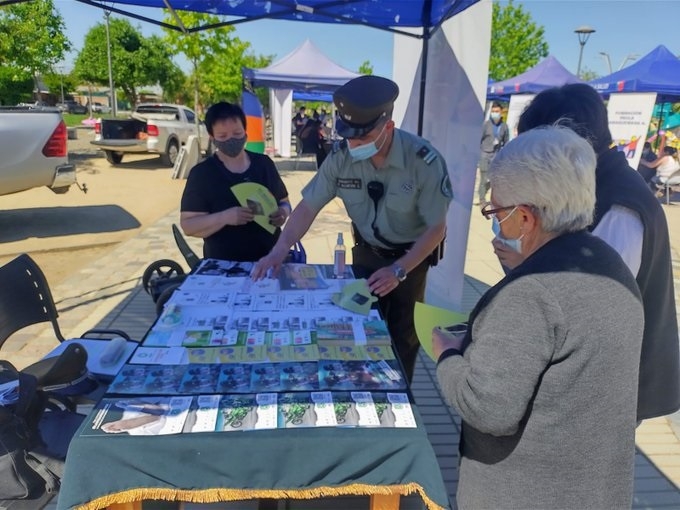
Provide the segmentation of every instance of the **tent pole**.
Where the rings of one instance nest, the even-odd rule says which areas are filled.
[[[423,122],[425,99],[428,54],[429,46],[429,42],[431,35],[430,28],[432,1],[430,0],[426,0],[423,5],[423,40],[421,56],[421,69],[420,76],[419,99],[417,130],[417,135],[422,137],[423,131]]]
[[[417,135],[422,137],[423,131],[423,116],[425,101],[425,92],[426,84],[427,66],[429,43],[429,33],[427,27],[424,31],[423,43],[422,47],[421,60],[420,85],[419,90],[419,103],[418,112]]]

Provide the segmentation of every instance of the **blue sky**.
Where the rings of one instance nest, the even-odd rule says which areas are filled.
[[[612,68],[615,72],[628,55],[642,56],[660,44],[665,44],[675,55],[680,54],[680,42],[674,22],[680,12],[680,0],[565,0],[515,0],[514,4],[520,4],[531,14],[534,21],[545,28],[545,36],[550,51],[566,68],[575,73],[578,61],[579,45],[574,29],[585,24],[595,29],[584,48],[582,69],[589,69],[601,75],[609,74],[608,64],[600,52],[609,54]],[[361,27],[262,20],[237,26],[237,36],[251,43],[254,53],[275,55],[275,60],[286,55],[308,38],[335,62],[355,72],[364,60],[370,61],[376,74],[392,76],[392,36],[387,32]],[[65,18],[68,36],[76,48],[81,48],[86,33],[95,23],[103,21],[103,13],[100,9],[68,0],[55,0],[55,4]],[[160,33],[160,29],[149,24],[130,19],[133,24],[139,26],[145,35]],[[139,13],[158,19],[157,11],[141,9]],[[71,67],[71,62],[66,62],[66,67]],[[500,1],[504,6],[508,1]]]

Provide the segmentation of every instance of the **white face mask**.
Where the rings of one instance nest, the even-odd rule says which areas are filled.
[[[348,147],[349,152],[351,156],[354,161],[360,161],[368,159],[372,157],[379,152],[379,151],[383,146],[386,140],[386,137],[380,145],[380,147],[377,147],[375,142],[378,140],[385,130],[386,124],[385,124],[382,129],[380,133],[375,140],[369,143],[352,148],[353,147]]]
[[[498,121],[501,117],[501,113],[495,112],[491,112],[490,114],[490,118],[495,121]]]
[[[519,237],[515,239],[508,239],[503,236],[501,230],[500,224],[506,220],[514,213],[517,208],[515,207],[503,220],[499,221],[495,214],[493,215],[492,222],[492,230],[496,238],[511,249],[521,254],[522,252],[522,238],[524,237],[524,233]]]

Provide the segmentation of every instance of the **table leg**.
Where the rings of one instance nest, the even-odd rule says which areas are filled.
[[[377,494],[370,496],[370,510],[398,510],[400,505],[400,495],[396,494],[388,495]]]
[[[142,502],[133,502],[131,503],[118,503],[111,505],[109,505],[108,510],[142,510]]]

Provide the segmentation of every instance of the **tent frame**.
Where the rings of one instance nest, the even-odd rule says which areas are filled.
[[[184,26],[170,0],[162,0],[166,7],[177,23],[177,25],[167,23],[122,9],[108,4],[102,0],[76,0],[77,2],[98,8],[168,29],[178,31],[187,34],[205,30],[240,24],[265,19],[277,19],[284,15],[299,12],[305,12],[338,21],[337,15],[324,12],[325,8],[354,3],[361,0],[331,0],[317,7],[310,7],[287,0],[270,0],[276,5],[288,7],[287,10],[265,15],[231,20],[218,23],[188,27]],[[431,22],[430,16],[432,5],[432,0],[424,0],[422,14],[421,34],[405,31],[390,27],[384,27],[371,23],[346,19],[342,20],[342,24],[352,24],[385,31],[422,40],[422,53],[420,74],[419,109],[417,128],[417,134],[422,136],[423,120],[423,110],[425,102],[425,87],[427,75],[427,66],[429,42],[433,36],[452,15],[458,2],[454,2],[436,25],[430,26]],[[0,0],[0,7],[30,1],[34,0]]]

